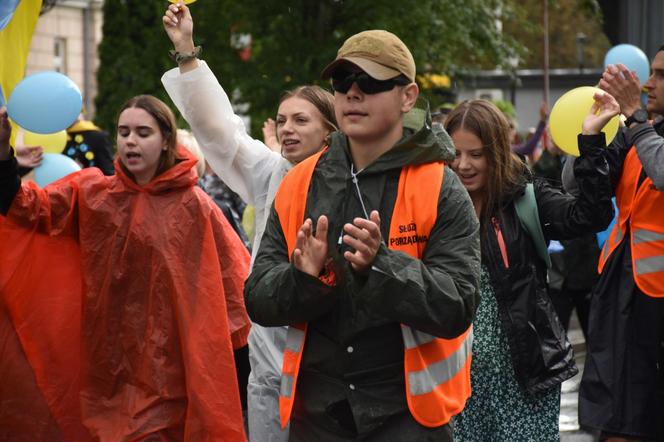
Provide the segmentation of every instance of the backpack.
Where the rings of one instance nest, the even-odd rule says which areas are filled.
[[[551,259],[549,255],[547,243],[544,237],[539,218],[538,208],[536,202],[533,183],[527,183],[525,189],[524,195],[515,200],[515,206],[518,217],[522,226],[526,230],[533,241],[538,255],[546,263],[547,269],[552,267]]]

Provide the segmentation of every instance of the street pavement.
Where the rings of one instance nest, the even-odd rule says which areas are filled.
[[[561,442],[596,442],[598,439],[598,435],[580,429],[578,419],[578,396],[579,386],[583,371],[586,353],[585,341],[575,311],[570,324],[570,329],[568,333],[568,337],[573,346],[575,354],[575,358],[579,372],[576,376],[564,382],[561,389],[561,407],[559,421],[559,425]]]

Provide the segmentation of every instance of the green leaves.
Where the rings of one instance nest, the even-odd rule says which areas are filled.
[[[194,21],[195,43],[204,46],[203,56],[231,97],[249,104],[253,136],[259,136],[262,123],[269,116],[275,116],[279,96],[285,91],[301,84],[321,84],[320,74],[323,68],[335,58],[338,49],[346,38],[366,29],[386,29],[398,35],[412,51],[419,73],[431,72],[451,76],[474,69],[505,67],[509,57],[518,56],[527,62],[529,53],[521,42],[534,49],[533,32],[542,30],[537,10],[540,0],[400,0],[263,0],[259,1],[201,0],[190,5]],[[113,131],[117,111],[125,100],[140,93],[151,93],[167,100],[160,82],[161,75],[175,64],[167,56],[170,43],[162,27],[161,18],[167,5],[165,1],[147,0],[105,1],[103,39],[99,49],[101,64],[98,74],[97,121],[103,127]],[[231,39],[251,34],[250,58],[243,62],[241,51],[231,47]],[[585,4],[592,4],[594,0],[579,0]],[[575,0],[560,0],[555,3],[568,3]]]

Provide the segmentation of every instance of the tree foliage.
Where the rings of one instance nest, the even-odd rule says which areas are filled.
[[[549,0],[549,60],[550,68],[577,68],[580,64],[578,50],[583,49],[583,67],[588,68],[602,67],[604,57],[610,46],[607,36],[603,33],[601,11],[596,0]],[[519,68],[543,68],[543,0],[509,0],[512,4],[513,15],[504,21],[504,32],[509,34],[522,45],[524,50],[520,55]],[[581,33],[585,41],[579,46],[578,38]]]
[[[228,92],[249,104],[254,134],[266,117],[274,115],[279,96],[286,90],[301,84],[319,83],[321,70],[333,59],[344,40],[352,34],[368,29],[386,29],[400,36],[413,53],[419,72],[443,72],[450,74],[480,67],[502,65],[509,55],[519,51],[519,44],[510,35],[499,32],[498,17],[511,12],[508,0],[404,0],[397,2],[390,0],[265,0],[253,2],[238,2],[234,0],[200,0],[190,6],[194,17],[196,43],[205,47],[203,56]],[[138,93],[147,93],[166,98],[159,80],[165,70],[174,66],[167,55],[169,43],[161,25],[161,18],[166,2],[152,0],[106,0],[104,7],[103,41],[100,46],[101,65],[98,74],[97,120],[100,125],[112,130],[117,111],[125,100]],[[233,34],[250,34],[252,39],[250,60],[244,62],[230,43]]]
[[[161,19],[166,3],[147,0],[105,0],[104,5],[103,39],[99,46],[100,67],[97,74],[98,92],[95,103],[96,107],[96,121],[102,127],[112,132],[115,126],[117,114],[122,104],[132,97],[139,94],[151,94],[166,100],[167,96],[160,82],[161,75],[174,64],[168,57],[169,42],[161,27]]]

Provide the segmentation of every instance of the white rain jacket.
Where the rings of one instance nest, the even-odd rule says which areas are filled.
[[[257,253],[273,200],[280,183],[292,165],[278,153],[271,151],[264,143],[249,136],[240,117],[235,114],[227,95],[206,63],[201,60],[195,70],[182,74],[177,67],[163,74],[162,82],[171,99],[190,126],[206,159],[216,174],[247,203],[255,206],[255,224],[256,232],[253,245],[252,264]],[[281,431],[279,416],[279,399],[280,377],[286,333],[286,327],[263,327],[253,323],[249,336],[249,356],[251,367],[248,389],[249,440],[259,442],[288,441],[288,431]]]

